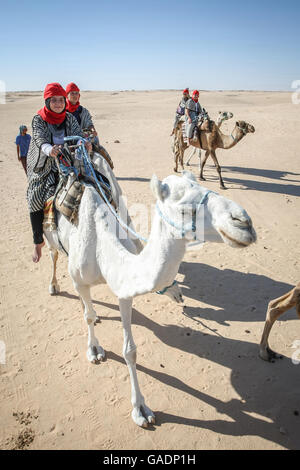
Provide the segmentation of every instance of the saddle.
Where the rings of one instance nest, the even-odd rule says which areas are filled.
[[[72,224],[76,225],[78,221],[78,215],[81,199],[84,192],[86,183],[91,184],[99,194],[104,201],[104,199],[93,176],[84,164],[82,160],[77,159],[75,154],[72,154],[66,143],[59,156],[56,161],[59,171],[59,182],[54,196],[53,203],[56,210],[64,215]],[[109,180],[103,175],[97,171],[92,162],[91,162],[98,181],[109,203],[115,206],[112,196]]]

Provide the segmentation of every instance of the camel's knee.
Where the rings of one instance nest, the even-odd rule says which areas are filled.
[[[127,364],[133,365],[136,364],[137,350],[136,346],[135,345],[133,346],[124,348],[123,353],[123,355]]]
[[[281,309],[272,305],[272,301],[271,301],[268,306],[266,321],[273,323],[284,313]]]
[[[96,312],[93,310],[89,310],[85,309],[84,314],[84,318],[87,324],[89,325],[95,322],[97,317]]]

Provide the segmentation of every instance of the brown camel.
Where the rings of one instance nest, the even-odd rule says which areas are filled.
[[[296,306],[296,310],[300,319],[300,281],[292,290],[280,297],[276,299],[271,300],[268,305],[265,324],[261,340],[260,346],[260,350],[259,354],[262,359],[267,361],[274,362],[275,359],[279,357],[276,353],[269,348],[268,341],[269,335],[272,327],[274,323],[278,318],[281,315],[288,310]]]
[[[213,160],[219,175],[220,185],[220,189],[226,189],[221,174],[221,169],[216,156],[216,149],[218,148],[229,149],[235,146],[248,133],[254,133],[256,128],[244,121],[237,121],[235,126],[230,135],[223,134],[217,124],[213,121],[205,121],[200,128],[198,127],[199,132],[198,137],[194,137],[192,144],[194,147],[205,150],[205,156],[201,164],[199,179],[205,181],[203,174],[203,169],[209,155],[211,156]],[[184,158],[184,152],[189,146],[184,142],[182,130],[182,122],[180,122],[175,131],[174,146],[174,154],[175,166],[174,171],[178,172],[178,160],[184,170],[183,156]]]

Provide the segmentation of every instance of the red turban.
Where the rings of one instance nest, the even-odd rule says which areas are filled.
[[[54,96],[62,96],[66,98],[67,94],[65,90],[63,88],[59,83],[49,83],[51,84],[47,84],[44,91],[44,99],[46,99],[50,98]]]
[[[184,93],[189,94],[189,89],[187,88],[183,90],[183,95]]]
[[[66,114],[66,108],[60,113],[55,112],[45,106],[37,112],[44,120],[50,124],[61,124],[65,120]],[[46,100],[54,96],[62,96],[66,99],[66,92],[62,86],[58,83],[51,83],[46,85],[44,92],[44,99]]]
[[[78,100],[74,106],[67,97],[67,111],[71,113],[72,113],[76,111],[80,104],[79,99]],[[67,95],[71,92],[73,91],[80,92],[80,90],[76,84],[72,82],[67,85],[66,90]],[[80,95],[79,93],[79,97],[80,99]]]
[[[68,95],[71,91],[75,91],[80,92],[80,90],[76,84],[72,82],[70,83],[66,86],[66,94]]]
[[[196,102],[198,101],[199,93],[199,91],[198,90],[194,90],[192,95],[192,99]]]

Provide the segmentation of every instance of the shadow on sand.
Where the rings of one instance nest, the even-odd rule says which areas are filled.
[[[170,387],[199,400],[199,405],[195,410],[195,418],[188,418],[154,410],[157,418],[157,426],[167,423],[172,423],[210,430],[221,435],[238,436],[257,436],[290,449],[299,449],[300,421],[299,377],[300,367],[292,364],[291,360],[285,357],[273,364],[262,361],[258,356],[258,344],[243,340],[239,340],[213,333],[207,333],[178,325],[174,316],[174,324],[161,325],[152,318],[148,318],[134,308],[132,323],[151,330],[160,341],[170,347],[198,357],[221,365],[230,370],[230,382],[239,397],[226,402],[189,385],[174,375],[137,364],[137,369]],[[273,281],[265,276],[243,273],[231,270],[221,270],[205,265],[200,265],[202,282],[199,287],[195,282],[195,270],[199,271],[199,265],[195,263],[182,263],[180,271],[185,277],[182,285],[184,296],[199,300],[222,309],[217,311],[209,308],[186,308],[186,314],[192,318],[214,320],[226,326],[226,321],[263,321],[265,317],[266,305],[269,299],[277,297],[292,287],[288,284]],[[203,404],[213,407],[220,414],[225,415],[226,419],[206,420],[201,411]],[[126,367],[123,357],[109,350],[106,358],[122,363]],[[94,300],[93,303],[119,312],[118,305]],[[119,315],[112,317],[101,317],[102,321],[121,321]],[[70,298],[78,298],[63,291],[61,295]],[[282,319],[287,320],[290,314],[294,319],[296,314],[292,311]],[[101,325],[96,333],[101,341]],[[151,397],[146,397],[149,406],[151,407]],[[209,376],[206,383],[209,387]],[[185,287],[189,282],[190,288]]]
[[[225,176],[225,181],[245,186],[244,190],[253,190],[283,194],[300,197],[300,179],[287,179],[286,176],[300,176],[300,174],[291,172],[283,171],[254,168],[227,166],[223,166],[222,171]],[[282,184],[275,182],[258,181],[254,180],[235,178],[229,176],[230,172],[260,177],[268,178],[285,182],[294,183],[296,184]]]

